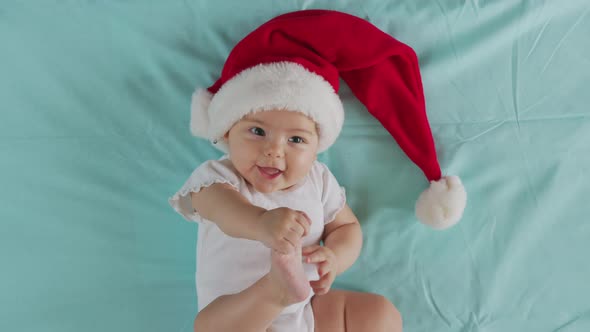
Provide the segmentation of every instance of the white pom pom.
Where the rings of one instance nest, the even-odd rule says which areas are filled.
[[[209,105],[213,96],[208,90],[204,89],[198,89],[192,94],[191,109],[190,129],[192,134],[199,137],[207,138],[209,125],[209,118],[208,111]]]
[[[430,187],[421,194],[416,203],[416,215],[421,222],[435,229],[444,229],[452,226],[458,222],[462,216],[466,203],[467,195],[460,179],[456,176],[448,176],[442,178],[438,181],[431,181]]]

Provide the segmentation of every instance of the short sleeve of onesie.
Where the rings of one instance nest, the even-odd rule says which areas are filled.
[[[324,211],[324,224],[327,224],[334,220],[336,216],[342,209],[345,205],[346,201],[345,189],[339,185],[335,177],[325,164],[321,163],[317,163],[320,165],[321,186],[322,184],[321,193],[321,198]]]
[[[202,222],[204,219],[193,209],[190,194],[192,192],[198,192],[203,188],[210,186],[216,183],[224,183],[230,185],[238,190],[241,182],[236,170],[231,165],[225,157],[219,160],[210,160],[205,162],[195,169],[180,189],[168,201],[171,206],[188,221]]]

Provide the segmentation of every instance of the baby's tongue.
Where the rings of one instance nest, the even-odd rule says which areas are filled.
[[[273,175],[281,171],[275,168],[269,167],[261,167],[261,168],[264,172],[268,174]]]

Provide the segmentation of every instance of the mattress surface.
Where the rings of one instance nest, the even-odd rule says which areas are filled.
[[[334,288],[380,293],[390,299],[402,313],[406,332],[521,331],[590,331],[590,222],[590,176],[590,6],[588,1],[378,1],[87,1],[48,1],[26,5],[19,1],[3,1],[0,5],[0,288],[0,331],[191,331],[197,303],[194,284],[197,225],[185,222],[166,202],[200,163],[222,155],[207,142],[189,135],[190,97],[195,88],[212,85],[232,47],[250,31],[276,15],[296,10],[318,8],[340,10],[363,18],[415,49],[420,61],[428,114],[443,173],[461,176],[468,193],[468,204],[461,222],[449,230],[434,231],[416,221],[413,203],[427,184],[420,170],[404,155],[393,139],[342,83],[340,93],[346,112],[344,128],[335,145],[320,156],[346,189],[348,202],[362,224],[364,244],[359,260],[335,281]]]

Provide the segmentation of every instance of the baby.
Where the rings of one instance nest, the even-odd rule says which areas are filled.
[[[348,331],[401,331],[400,315],[392,304],[380,295],[330,290],[335,277],[350,267],[359,255],[362,243],[361,229],[357,219],[345,202],[344,192],[326,166],[316,160],[319,144],[319,137],[315,122],[301,112],[272,109],[248,114],[233,125],[223,138],[229,149],[229,155],[217,161],[209,161],[200,166],[191,176],[174,201],[185,200],[186,208],[182,214],[200,221],[199,231],[197,287],[200,311],[195,321],[195,331],[314,331],[344,331],[345,321]],[[189,190],[192,205],[197,213],[190,212],[187,202]]]
[[[436,228],[444,228],[458,222],[465,205],[465,192],[458,177],[442,177],[425,111],[423,91],[414,51],[360,18],[335,11],[307,10],[279,16],[262,25],[237,44],[228,57],[220,78],[212,87],[194,92],[191,108],[191,130],[194,135],[206,138],[226,154],[221,159],[208,161],[198,167],[169,202],[185,218],[199,223],[197,247],[197,289],[199,312],[195,320],[194,331],[276,331],[280,332],[335,331],[402,331],[401,316],[392,303],[381,295],[331,289],[334,279],[354,264],[362,247],[361,226],[347,203],[344,190],[326,166],[317,160],[317,155],[330,147],[339,135],[344,119],[344,110],[337,93],[340,75],[354,93],[397,140],[403,150],[424,172],[432,185],[418,199],[416,212],[423,222]]]

